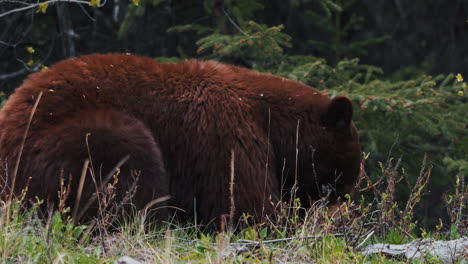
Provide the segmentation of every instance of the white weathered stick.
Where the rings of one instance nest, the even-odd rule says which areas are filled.
[[[429,254],[433,256],[438,257],[445,263],[453,263],[454,260],[468,258],[468,237],[464,237],[456,240],[446,241],[428,239],[420,240],[422,239],[415,240],[407,244],[398,245],[388,244],[375,244],[367,246],[362,250],[362,255],[367,255],[381,253],[393,256],[403,256],[408,259],[415,258],[420,258]]]

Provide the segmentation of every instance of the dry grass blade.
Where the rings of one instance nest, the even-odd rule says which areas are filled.
[[[297,121],[296,133],[296,137],[295,154],[295,162],[294,181],[294,187],[293,189],[294,193],[293,200],[295,200],[296,196],[296,190],[298,182],[298,162],[299,156],[298,158],[299,152],[299,136],[300,120]]]
[[[231,160],[230,164],[231,168],[230,181],[230,204],[229,223],[228,232],[230,232],[230,234],[233,230],[233,225],[235,213],[235,207],[234,188],[234,187],[235,167],[234,169],[235,161],[235,155],[233,150],[231,150]]]
[[[101,191],[106,183],[110,180],[117,170],[126,162],[127,162],[130,157],[130,155],[126,155],[123,159],[120,160],[108,174],[104,179],[99,186],[97,191]],[[93,202],[95,202],[98,196],[99,195],[93,195],[88,201],[83,208],[82,208],[80,213],[76,219],[76,221],[79,221],[83,216],[87,209],[91,206]]]
[[[153,200],[146,205],[142,211],[145,212],[147,212],[150,208],[159,203],[169,200],[172,197],[169,195],[165,195],[167,196],[160,197],[156,199]]]
[[[11,204],[11,202],[13,198],[17,175],[21,158],[25,143],[30,127],[32,120],[43,93],[41,92],[40,92],[37,98],[30,114],[26,129],[21,142],[20,149],[15,166],[13,173],[11,188],[7,203],[7,204]],[[10,206],[7,206],[6,218],[6,223],[8,224],[10,216]]]
[[[86,176],[89,164],[89,159],[86,159],[84,163],[77,191],[77,194],[73,211],[72,215],[73,223],[76,224],[77,222],[76,218],[77,214],[78,207],[81,200],[83,187],[84,187],[84,183]]]

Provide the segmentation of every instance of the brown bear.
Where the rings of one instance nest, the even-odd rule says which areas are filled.
[[[357,131],[352,121],[352,105],[349,99],[342,97],[331,99],[313,88],[298,82],[212,61],[189,60],[179,63],[159,63],[152,59],[126,54],[109,54],[84,56],[63,61],[44,71],[33,74],[17,89],[0,112],[0,158],[12,167],[16,162],[31,111],[39,93],[43,93],[33,117],[20,162],[15,191],[21,190],[29,180],[28,197],[38,196],[51,200],[55,199],[59,186],[60,173],[72,176],[72,186],[76,187],[84,159],[90,156],[95,170],[105,173],[129,153],[131,158],[122,166],[119,176],[118,192],[123,195],[135,180],[129,171],[141,170],[133,202],[138,210],[159,197],[170,195],[166,205],[179,209],[181,218],[197,217],[200,222],[207,223],[233,210],[236,218],[245,213],[260,219],[264,216],[274,214],[276,201],[290,198],[291,188],[296,189],[296,196],[306,205],[326,194],[327,188],[332,202],[353,190],[358,175],[360,162],[360,147]],[[85,190],[88,197],[96,190],[92,177],[87,177]],[[233,197],[230,196],[231,174],[234,178]]]

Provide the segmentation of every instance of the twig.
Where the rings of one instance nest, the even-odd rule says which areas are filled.
[[[231,24],[240,32],[244,35],[248,37],[250,37],[247,33],[242,30],[233,20],[230,16],[225,10],[224,7],[224,1],[222,2],[222,6],[221,8],[224,14]]]
[[[39,2],[32,4],[28,4],[27,6],[16,8],[0,14],[0,18],[8,15],[14,13],[24,11],[31,9],[32,9],[41,5],[47,4],[48,5],[53,4],[59,2],[77,3],[77,4],[81,3],[82,4],[89,4],[89,1],[79,0],[51,0],[43,2]],[[101,7],[106,3],[104,3],[99,6],[100,7]]]
[[[358,192],[362,192],[367,190],[371,188],[375,191],[373,192],[381,195],[381,192],[375,187],[377,186],[382,182],[385,177],[385,173],[383,173],[381,177],[374,183],[372,181],[364,169],[364,165],[362,163],[361,165],[361,170],[362,176],[364,176],[367,182],[368,186],[362,188],[357,190]]]
[[[355,249],[358,249],[362,247],[367,241],[375,232],[373,229],[360,244],[355,247]]]
[[[0,76],[0,80],[3,80],[17,77],[18,76],[25,74],[31,71],[28,68],[24,68],[17,71],[11,73],[1,74]]]

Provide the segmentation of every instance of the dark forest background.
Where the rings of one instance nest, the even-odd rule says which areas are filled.
[[[136,7],[131,0],[109,1],[97,9],[86,4],[60,3],[49,6],[45,14],[36,12],[37,8],[11,14],[0,17],[0,75],[1,86],[8,91],[17,86],[27,73],[23,62],[29,60],[24,47],[29,46],[35,47],[37,59],[47,65],[68,57],[92,53],[127,52],[154,57],[198,57],[196,42],[202,34],[191,31],[184,34],[166,31],[171,27],[189,24],[197,24],[228,35],[239,30],[228,20],[227,15],[239,25],[250,20],[270,26],[284,25],[284,32],[291,36],[292,45],[284,50],[288,55],[309,55],[324,58],[332,64],[345,57],[359,57],[364,64],[377,65],[383,69],[385,76],[412,70],[427,74],[466,72],[468,63],[468,0],[403,1],[347,0],[330,1],[314,0],[265,1],[237,0],[196,0],[141,0]],[[324,11],[324,2],[333,2],[342,8],[339,17],[332,17],[335,21],[324,21],[323,16],[335,10]],[[5,1],[0,3],[0,14],[21,6],[15,3]],[[380,41],[354,49],[349,47],[352,43],[372,39]],[[340,34],[333,26],[337,24],[343,26],[350,22],[350,29]],[[327,44],[324,48],[312,41],[320,41]]]
[[[386,166],[392,163],[392,169],[403,173],[395,200],[405,201],[422,168],[433,166],[432,178],[417,214],[423,225],[432,224],[446,216],[441,200],[459,179],[464,184],[468,162],[467,103],[467,91],[463,76],[468,75],[468,0],[411,0],[236,0],[167,0],[49,1],[47,5],[42,1],[0,1],[0,94],[0,101],[6,99],[28,74],[45,68],[58,61],[71,57],[94,53],[125,52],[152,57],[161,61],[175,61],[187,58],[213,59],[279,75],[298,80],[313,86],[331,95],[346,94],[354,101],[356,109],[355,119],[360,131],[364,152],[367,156],[366,165],[368,174],[376,180],[384,174]]]

